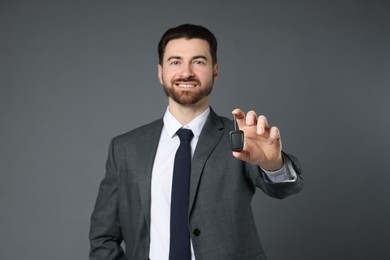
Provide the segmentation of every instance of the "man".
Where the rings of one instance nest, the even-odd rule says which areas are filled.
[[[240,128],[244,133],[244,146],[242,151],[231,151],[229,133],[233,128],[232,121],[216,115],[209,105],[209,95],[218,77],[217,44],[215,36],[207,29],[200,26],[185,24],[168,30],[161,38],[158,49],[159,53],[158,77],[168,97],[168,107],[163,118],[117,137],[111,141],[106,168],[106,174],[101,184],[94,211],[91,218],[90,240],[91,244],[90,259],[97,260],[132,259],[136,260],[145,259],[157,260],[176,259],[222,259],[226,260],[249,259],[266,259],[257,234],[251,207],[251,200],[257,186],[270,196],[280,199],[299,191],[303,185],[300,170],[294,157],[283,152],[279,129],[268,125],[266,118],[251,111],[246,114],[238,108],[232,111]],[[177,135],[183,130],[190,134],[188,147],[190,166],[188,184],[188,191],[185,184],[175,185],[175,178],[182,178],[185,174],[177,175],[176,170],[185,159],[175,160],[176,150],[182,149],[182,137]],[[177,209],[185,207],[181,218],[177,216]],[[174,208],[179,199],[185,206]],[[178,187],[182,188],[181,195],[176,195]],[[184,224],[184,228],[178,228],[179,224]],[[125,250],[120,246],[123,241]]]

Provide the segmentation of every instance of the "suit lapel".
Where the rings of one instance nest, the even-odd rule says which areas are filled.
[[[140,150],[143,153],[136,157],[140,161],[137,163],[145,168],[141,171],[146,173],[140,176],[139,177],[139,183],[142,206],[144,212],[148,228],[150,225],[150,216],[151,194],[151,178],[153,167],[155,157],[160,137],[163,124],[162,119],[153,122],[150,126],[150,128],[146,129],[142,138],[140,138],[142,147]]]
[[[202,175],[204,166],[211,153],[222,137],[224,132],[224,127],[222,121],[211,108],[210,114],[200,135],[192,161],[191,170],[189,208],[191,210],[193,206],[197,191],[200,179]],[[149,128],[145,130],[144,135],[140,137],[142,147],[138,150],[141,153],[137,157],[139,161],[137,164],[141,165],[145,168],[139,172],[144,172],[145,174],[139,176],[139,183],[142,206],[144,212],[148,228],[150,224],[151,186],[151,178],[154,161],[163,125],[163,120],[161,119],[152,123]]]
[[[193,206],[197,191],[200,179],[203,172],[203,169],[206,162],[214,148],[219,142],[224,132],[223,130],[224,128],[222,121],[215,113],[211,108],[210,114],[203,128],[198,141],[194,155],[192,160],[191,169],[190,190],[189,207],[190,213]]]

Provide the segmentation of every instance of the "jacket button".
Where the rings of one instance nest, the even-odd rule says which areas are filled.
[[[195,229],[194,228],[193,233],[195,236],[199,236],[201,232],[200,231],[199,229]]]

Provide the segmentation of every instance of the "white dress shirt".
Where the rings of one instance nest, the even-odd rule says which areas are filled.
[[[193,155],[202,129],[210,112],[210,108],[208,108],[200,115],[188,124],[184,126],[171,114],[168,107],[164,115],[163,120],[164,124],[162,130],[157,150],[152,172],[151,189],[151,210],[150,251],[149,256],[150,260],[169,260],[170,228],[170,215],[171,193],[174,160],[176,151],[180,144],[179,138],[176,134],[177,130],[181,128],[186,128],[192,130],[194,136],[191,141],[191,154]],[[273,172],[265,172],[270,182],[296,181],[296,176],[294,170],[290,171],[285,169],[291,169],[291,162],[285,159],[285,166],[280,170]],[[195,260],[192,244],[191,242],[191,250],[192,260]]]

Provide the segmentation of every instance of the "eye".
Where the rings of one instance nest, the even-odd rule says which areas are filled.
[[[169,63],[169,65],[179,65],[180,64],[179,60],[171,60]]]
[[[196,59],[198,60],[194,60],[194,63],[197,65],[205,65],[206,64],[204,60],[200,59]]]

